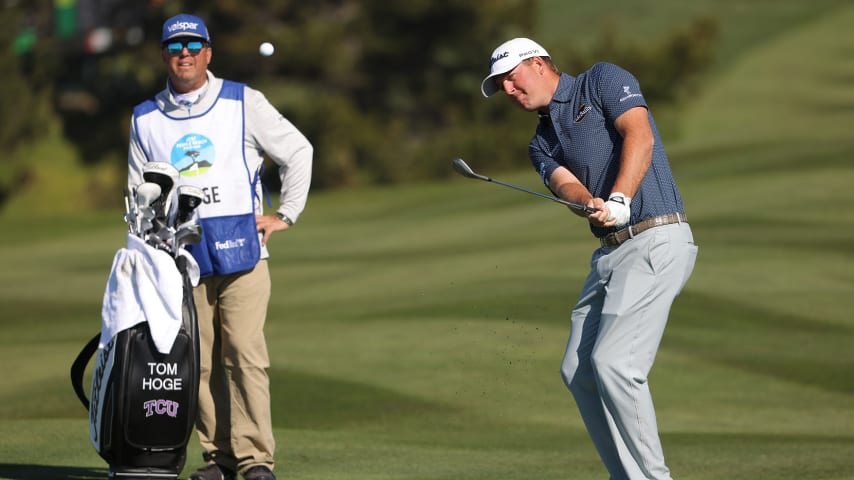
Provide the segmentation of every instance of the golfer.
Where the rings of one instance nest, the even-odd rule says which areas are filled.
[[[500,91],[523,110],[537,113],[538,125],[529,146],[529,158],[548,189],[563,199],[595,208],[597,212],[586,216],[601,246],[592,255],[591,268],[571,316],[571,330],[561,369],[562,378],[573,395],[590,436],[612,480],[671,479],[660,442],[648,379],[668,318],[670,307],[692,272],[697,250],[659,134],[636,79],[628,72],[612,64],[600,63],[575,77],[558,71],[544,48],[528,38],[514,38],[501,45],[492,52],[489,75],[482,81],[481,90],[486,98]]]
[[[272,233],[290,229],[304,208],[309,188],[313,150],[310,142],[257,91],[248,86],[215,77],[207,68],[212,58],[211,37],[202,19],[182,13],[164,22],[162,30],[161,56],[169,76],[165,90],[134,108],[130,134],[128,186],[142,182],[142,167],[147,162],[171,162],[181,173],[181,183],[202,187],[206,198],[196,211],[203,231],[201,243],[190,248],[203,276],[194,293],[200,330],[201,374],[197,428],[207,464],[190,476],[190,480],[233,480],[238,472],[247,480],[274,480],[274,440],[271,418],[269,379],[266,370],[270,364],[263,330],[271,288],[266,243]],[[258,175],[265,155],[278,165],[282,188],[277,214],[263,215],[261,186]]]

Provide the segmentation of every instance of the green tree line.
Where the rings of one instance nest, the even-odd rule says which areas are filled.
[[[203,17],[211,31],[214,56],[211,69],[217,76],[245,82],[259,90],[315,144],[314,189],[369,184],[386,184],[448,177],[450,159],[458,156],[492,171],[519,164],[532,129],[531,119],[500,101],[484,101],[478,84],[487,71],[489,54],[497,44],[514,36],[536,36],[537,0],[409,0],[403,3],[380,0],[346,0],[196,1],[102,2],[98,20],[114,38],[110,47],[99,51],[85,25],[62,25],[71,14],[57,5],[75,5],[75,1],[8,2],[0,21],[0,39],[6,47],[0,54],[0,67],[5,72],[0,97],[0,144],[8,159],[0,169],[0,205],[31,179],[32,163],[45,160],[15,156],[20,146],[44,140],[54,127],[75,148],[82,164],[124,169],[131,107],[165,87],[165,71],[160,60],[159,39],[163,19],[185,10]],[[663,35],[658,42],[642,45],[622,43],[615,32],[605,29],[595,49],[583,52],[566,45],[547,46],[559,68],[573,75],[599,61],[613,61],[631,70],[641,81],[649,102],[676,103],[711,63],[717,27],[712,19],[701,19]],[[276,54],[261,58],[256,47],[265,40],[275,43]],[[275,184],[273,174],[264,179]]]

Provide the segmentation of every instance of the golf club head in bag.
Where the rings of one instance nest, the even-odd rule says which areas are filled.
[[[181,225],[189,221],[197,207],[203,202],[204,197],[204,193],[202,189],[191,185],[182,185],[177,188],[178,197],[176,213],[173,221],[173,225],[176,229]]]
[[[176,227],[176,230],[174,236],[174,254],[177,259],[180,249],[185,246],[200,243],[202,238],[202,229],[193,219]]]
[[[144,238],[145,234],[152,228],[155,211],[152,205],[161,197],[161,187],[155,183],[146,182],[139,185],[136,190],[136,233],[140,238]]]
[[[147,162],[143,167],[143,178],[145,182],[155,183],[160,186],[161,192],[159,197],[153,206],[156,218],[160,219],[165,223],[170,212],[172,197],[180,177],[179,171],[168,162]]]
[[[152,222],[152,227],[146,238],[146,243],[158,249],[165,250],[167,253],[174,254],[175,230],[167,226],[164,221],[158,218],[154,218]]]
[[[128,226],[128,231],[134,235],[137,235],[136,228],[136,218],[137,214],[135,193],[126,188],[124,190],[125,213],[124,219]]]

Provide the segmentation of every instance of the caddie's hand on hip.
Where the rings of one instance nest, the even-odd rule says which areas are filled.
[[[263,236],[261,241],[262,245],[265,245],[273,232],[286,230],[291,227],[289,224],[275,215],[256,215],[256,219],[257,231],[263,233]]]

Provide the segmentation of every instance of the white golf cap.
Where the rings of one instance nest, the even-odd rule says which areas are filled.
[[[544,48],[532,40],[527,38],[514,38],[500,45],[493,51],[490,61],[490,73],[482,82],[481,91],[486,98],[498,92],[498,88],[493,80],[494,77],[501,75],[510,71],[525,59],[533,57],[548,57],[549,55]]]

